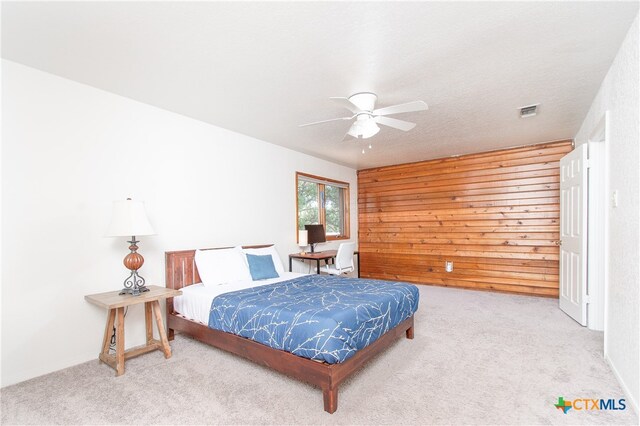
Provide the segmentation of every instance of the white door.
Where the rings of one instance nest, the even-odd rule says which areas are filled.
[[[587,325],[586,293],[587,275],[587,193],[588,189],[587,178],[587,146],[584,144],[579,146],[560,160],[560,290],[559,305],[561,309],[583,326]]]

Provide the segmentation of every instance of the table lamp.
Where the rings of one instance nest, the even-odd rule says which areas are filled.
[[[301,250],[300,254],[305,254],[305,249],[308,244],[308,231],[306,230],[299,230],[298,235],[298,244],[301,248]]]
[[[129,198],[127,200],[113,201],[113,215],[106,236],[111,237],[131,237],[129,249],[130,253],[125,257],[123,262],[125,266],[131,271],[129,277],[124,280],[124,287],[119,294],[131,294],[138,297],[142,292],[150,291],[145,286],[145,280],[137,272],[142,266],[144,262],[144,257],[137,252],[138,248],[137,243],[136,236],[154,235],[155,233],[146,215],[144,203],[139,201],[134,201]]]

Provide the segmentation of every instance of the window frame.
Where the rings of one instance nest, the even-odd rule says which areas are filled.
[[[295,188],[296,212],[296,242],[299,242],[299,216],[298,189],[301,176],[302,180],[315,183],[319,185],[318,192],[319,223],[325,227],[325,233],[327,229],[326,222],[326,213],[323,201],[322,203],[325,186],[334,184],[338,185],[342,188],[344,212],[343,216],[343,235],[326,235],[327,241],[344,240],[350,239],[350,184],[346,182],[296,171]]]

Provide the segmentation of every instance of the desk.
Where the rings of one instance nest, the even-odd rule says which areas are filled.
[[[337,254],[337,250],[325,250],[327,251],[316,252],[312,253],[310,252],[302,254],[300,253],[294,253],[289,255],[289,272],[292,272],[292,259],[307,260],[316,260],[316,266],[317,274],[320,274],[320,263],[323,259],[327,264],[329,260],[335,259]],[[356,255],[357,263],[357,273],[358,279],[360,276],[360,265],[359,252],[355,250],[354,254]]]
[[[150,285],[147,292],[143,292],[139,296],[125,295],[120,295],[120,290],[104,293],[88,295],[84,299],[93,304],[108,309],[108,316],[99,360],[114,368],[117,376],[124,374],[124,366],[125,360],[154,350],[161,350],[166,358],[171,358],[171,351],[163,323],[159,300],[181,295],[181,291]],[[130,349],[125,351],[124,344],[124,311],[126,307],[144,303],[146,334],[146,344],[139,347]],[[116,325],[116,355],[109,354],[110,338],[114,324]],[[152,316],[154,316],[160,340],[153,339],[152,322]]]

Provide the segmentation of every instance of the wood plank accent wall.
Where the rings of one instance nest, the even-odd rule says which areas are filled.
[[[558,297],[559,273],[559,159],[572,150],[572,141],[556,142],[484,153],[362,170],[358,172],[359,244],[362,277],[546,296]],[[454,270],[450,273],[445,272],[445,260],[454,261]]]

